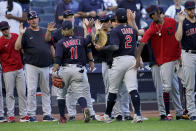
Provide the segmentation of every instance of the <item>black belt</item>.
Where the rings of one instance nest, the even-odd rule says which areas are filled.
[[[196,50],[185,50],[185,52],[189,53],[196,54]]]
[[[75,66],[80,68],[84,67],[82,65],[78,64],[64,64],[61,66],[72,67],[70,66]]]

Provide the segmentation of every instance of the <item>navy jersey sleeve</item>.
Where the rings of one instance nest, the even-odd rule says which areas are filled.
[[[61,65],[61,63],[63,56],[64,50],[62,49],[64,49],[63,45],[63,41],[59,41],[56,45],[55,54],[55,63]]]
[[[117,31],[113,29],[110,34],[110,44],[115,45],[119,45],[120,43],[120,41],[119,36]]]
[[[92,37],[90,35],[86,35],[88,36],[84,39],[85,45],[86,46],[87,46],[91,43]]]

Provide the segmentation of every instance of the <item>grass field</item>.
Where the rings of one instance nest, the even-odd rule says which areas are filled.
[[[188,120],[184,120],[176,121],[177,120],[169,121],[161,121],[160,122],[158,118],[150,118],[149,120],[145,121],[142,123],[132,123],[129,121],[118,122],[114,121],[113,123],[107,124],[102,122],[92,121],[89,123],[84,123],[80,120],[63,124],[58,125],[57,122],[46,122],[28,123],[18,123],[20,122],[14,123],[1,123],[0,126],[0,131],[196,131],[196,122],[192,122]]]

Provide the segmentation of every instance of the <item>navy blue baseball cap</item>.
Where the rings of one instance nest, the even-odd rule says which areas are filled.
[[[27,16],[27,18],[28,20],[36,18],[38,18],[38,15],[36,11],[30,11]]]
[[[4,30],[9,28],[9,25],[7,21],[1,21],[0,24],[0,30]]]
[[[185,7],[185,9],[194,9],[195,7],[195,2],[193,1],[186,1],[184,5]]]
[[[160,14],[164,14],[164,9],[162,7],[158,7],[160,11]]]
[[[148,6],[146,10],[149,16],[156,12],[156,11],[160,9],[155,5],[151,5],[149,6]]]
[[[118,20],[126,20],[127,18],[127,12],[125,8],[118,8],[116,12],[116,16]]]
[[[65,10],[63,13],[63,17],[66,18],[67,16],[74,15],[72,11],[73,10]]]
[[[109,19],[108,15],[104,15],[99,17],[100,22],[108,22],[109,20]]]
[[[63,21],[62,26],[63,30],[68,30],[72,28],[72,22],[67,20],[68,21]]]

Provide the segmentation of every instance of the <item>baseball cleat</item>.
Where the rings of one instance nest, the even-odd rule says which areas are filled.
[[[16,117],[12,116],[8,118],[8,122],[10,123],[14,123],[15,122],[15,118]]]
[[[191,115],[190,120],[196,122],[196,116],[192,116]]]
[[[70,116],[68,120],[71,121],[75,121],[75,116],[71,116],[71,118]]]
[[[67,122],[67,118],[65,117],[60,117],[60,121],[59,119],[58,124],[65,124]]]
[[[4,118],[6,117],[0,117],[0,123],[6,122],[8,121]]]
[[[29,122],[29,116],[25,116],[21,118],[20,117],[20,122]]]
[[[168,113],[167,118],[169,121],[174,119],[173,118],[173,117],[170,113],[169,115]]]
[[[86,123],[90,121],[90,112],[88,108],[85,108],[84,111],[84,122]]]
[[[135,113],[134,115],[134,119],[133,117],[132,123],[142,123],[143,121],[142,120],[142,116],[137,116]]]
[[[30,116],[29,118],[29,122],[38,122],[36,118],[36,116]]]
[[[176,120],[189,120],[189,119],[188,115],[184,115],[180,116],[176,116]]]
[[[104,114],[100,114],[102,115],[95,115],[95,119],[98,121],[104,121]]]
[[[58,121],[56,119],[51,116],[48,115],[44,115],[43,120],[44,122],[51,121]]]
[[[101,115],[95,115],[96,120],[98,121],[102,121],[106,123],[111,123],[113,121],[107,114],[103,114]]]
[[[125,120],[133,120],[133,117],[129,116],[125,116],[124,119]]]
[[[116,118],[116,121],[120,121],[119,122],[123,120],[123,119],[122,115],[118,115]]]

